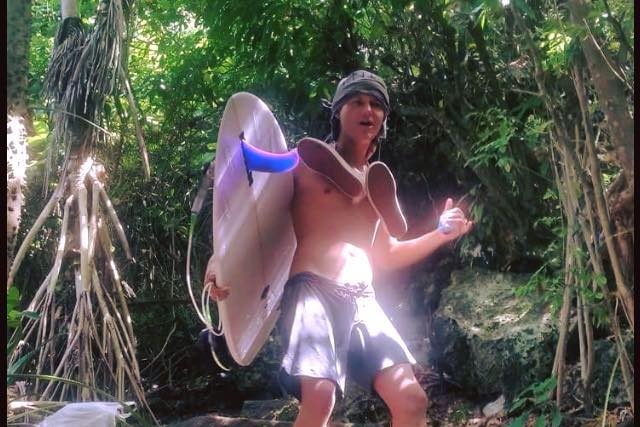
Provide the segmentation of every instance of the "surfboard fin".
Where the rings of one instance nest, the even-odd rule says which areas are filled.
[[[250,171],[255,171],[273,173],[282,173],[287,172],[296,167],[299,161],[298,155],[296,151],[290,151],[283,153],[274,153],[259,149],[246,142],[244,136],[244,131],[239,136],[246,169],[251,183]]]

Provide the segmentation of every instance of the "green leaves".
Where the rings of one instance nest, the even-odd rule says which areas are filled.
[[[550,377],[542,381],[534,383],[530,385],[520,392],[518,396],[511,405],[508,410],[509,415],[520,414],[507,425],[510,427],[522,427],[528,425],[528,421],[533,415],[534,421],[534,426],[549,426],[556,427],[560,425],[562,419],[561,414],[558,408],[550,398],[550,395],[557,385],[557,381],[556,377]]]
[[[18,309],[20,301],[20,295],[18,289],[13,285],[7,292],[7,327],[10,329],[14,329],[18,327],[22,318],[27,317],[33,319],[38,319],[40,315],[36,312],[30,311],[19,311]]]
[[[12,286],[8,289],[7,294],[7,313],[14,310],[17,305],[18,307],[20,297],[18,289],[14,286]]]
[[[557,75],[564,74],[570,66],[570,62],[575,51],[574,47],[575,38],[567,32],[565,28],[558,25],[554,25],[542,32],[539,47],[544,56],[544,60],[543,64],[545,69]]]
[[[7,384],[11,384],[14,380],[8,377],[20,372],[33,356],[35,353],[35,349],[21,356],[11,364],[9,357],[22,338],[21,319],[24,317],[35,319],[39,318],[39,314],[31,311],[19,311],[20,297],[20,293],[14,284],[7,292],[7,328],[8,332],[7,351]]]
[[[532,274],[529,280],[515,289],[515,294],[519,297],[531,298],[550,305],[552,312],[556,313],[561,306],[562,300],[562,294],[564,290],[564,279],[562,270],[559,268],[561,264],[560,258],[553,258],[544,263],[536,272]]]
[[[19,321],[21,317],[21,313],[16,309],[18,306],[20,297],[19,292],[15,286],[12,286],[7,292],[7,327],[10,329],[14,329],[19,325]]]
[[[514,120],[502,110],[497,108],[491,108],[485,112],[469,114],[469,118],[475,121],[475,127],[478,132],[477,136],[478,140],[474,145],[473,150],[474,155],[470,158],[465,165],[486,166],[495,165],[507,174],[511,172],[513,166],[516,161],[511,152],[509,145],[512,138],[516,133]]]

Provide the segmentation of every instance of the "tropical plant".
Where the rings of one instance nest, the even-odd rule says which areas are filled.
[[[61,1],[62,17],[44,83],[45,93],[51,109],[51,122],[55,131],[49,153],[54,161],[62,152],[62,165],[55,190],[22,243],[9,273],[8,287],[12,282],[28,248],[45,221],[60,201],[64,202],[58,247],[51,269],[31,300],[28,310],[40,312],[40,317],[25,322],[23,344],[15,347],[10,355],[10,364],[15,363],[31,350],[37,353],[34,390],[43,399],[78,399],[84,401],[97,398],[91,388],[74,386],[73,382],[42,380],[42,374],[49,373],[52,378],[77,378],[79,383],[98,385],[113,392],[117,399],[124,400],[126,388],[146,407],[135,349],[135,340],[128,312],[125,293],[132,296],[132,290],[122,282],[114,260],[108,221],[112,225],[129,259],[131,255],[123,229],[105,189],[106,172],[98,157],[98,147],[111,135],[101,126],[106,98],[117,93],[121,85],[128,86],[124,67],[123,54],[126,35],[126,18],[130,5],[127,1],[103,1],[99,3],[93,29],[86,30],[73,0]]]
[[[508,424],[509,427],[523,427],[526,425],[533,425],[536,427],[542,427],[546,426],[557,427],[561,425],[562,420],[562,416],[558,407],[549,397],[549,392],[553,390],[556,386],[557,379],[553,376],[543,381],[534,383],[523,389],[510,406],[508,412],[509,415],[518,415],[515,419]],[[533,418],[532,424],[529,423],[532,416]]]

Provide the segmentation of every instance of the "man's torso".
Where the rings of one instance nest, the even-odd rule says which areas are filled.
[[[292,215],[298,246],[293,260],[290,276],[303,271],[308,271],[341,283],[351,283],[364,282],[370,285],[372,278],[372,268],[369,255],[378,219],[366,196],[358,201],[350,199],[324,177],[316,173],[301,162],[294,172],[294,195],[292,203]]]

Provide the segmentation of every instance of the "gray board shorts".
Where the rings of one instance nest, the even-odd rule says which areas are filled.
[[[309,272],[302,272],[291,277],[285,285],[281,302],[281,312],[277,326],[283,346],[284,354],[278,379],[285,392],[301,400],[300,376],[329,379],[335,383],[338,397],[344,397],[346,373],[361,386],[375,394],[373,383],[376,374],[383,369],[402,363],[416,364],[415,360],[397,331],[376,300],[372,286],[363,283],[351,284],[342,284]]]

